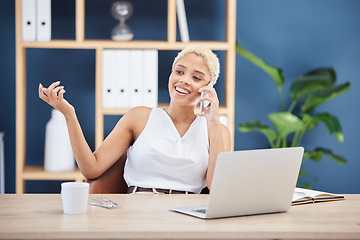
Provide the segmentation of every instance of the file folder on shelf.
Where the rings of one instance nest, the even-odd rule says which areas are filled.
[[[37,41],[50,41],[51,39],[51,0],[37,0],[36,8],[36,12],[37,16],[36,19],[36,23]]]
[[[143,104],[143,84],[142,80],[143,76],[143,50],[131,50],[130,53],[130,107],[132,108],[138,106],[142,106]]]
[[[144,88],[143,95],[144,106],[150,107],[152,107],[150,108],[157,107],[158,103],[158,51],[156,50],[144,50],[144,55],[143,60],[144,58],[143,71],[143,84]]]
[[[105,49],[103,53],[102,80],[102,95],[103,107],[113,109],[113,108],[120,109],[132,108],[138,106],[157,107],[158,103],[158,50],[133,50],[123,49],[119,50],[109,49]]]
[[[116,77],[112,78],[114,87],[115,89],[115,107],[118,108],[129,108],[130,102],[130,91],[129,87],[130,81],[129,83],[130,75],[130,52],[131,50],[126,49],[122,49],[120,50],[113,50],[117,52],[116,53],[115,66],[113,67],[115,71],[115,76]]]
[[[25,41],[35,41],[36,39],[36,0],[22,0],[22,40]]]
[[[116,50],[103,50],[103,54],[102,79],[102,99],[103,107],[106,108],[115,108],[115,89],[114,82],[116,82],[112,79],[116,78]]]

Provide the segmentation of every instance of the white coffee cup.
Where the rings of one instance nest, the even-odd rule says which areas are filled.
[[[65,214],[85,214],[87,211],[88,206],[89,190],[89,183],[81,182],[65,182],[61,184],[61,196],[63,203],[63,209]]]

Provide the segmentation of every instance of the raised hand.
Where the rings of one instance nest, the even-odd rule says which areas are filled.
[[[47,88],[43,87],[41,83],[39,85],[39,98],[40,98],[47,103],[61,112],[65,116],[70,113],[74,112],[74,108],[69,102],[65,100],[63,96],[66,91],[65,92],[64,86],[58,86],[60,85],[60,81],[58,81],[53,83]]]

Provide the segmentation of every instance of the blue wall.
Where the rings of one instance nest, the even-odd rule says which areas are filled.
[[[285,91],[291,82],[306,71],[319,67],[332,67],[337,71],[338,83],[352,82],[352,90],[318,108],[319,113],[327,111],[339,117],[345,137],[345,143],[338,143],[334,136],[329,136],[325,127],[321,126],[305,135],[303,145],[310,150],[318,146],[330,148],[336,153],[347,158],[348,164],[341,167],[326,157],[319,163],[308,162],[302,168],[317,177],[318,182],[310,178],[302,180],[309,182],[313,188],[327,191],[343,193],[360,193],[360,163],[357,150],[359,145],[356,137],[360,134],[360,128],[356,121],[360,119],[360,112],[355,104],[359,102],[359,93],[360,31],[360,2],[356,0],[339,1],[335,0],[320,0],[316,1],[304,0],[237,0],[237,41],[241,45],[273,65],[283,68],[286,80]],[[27,165],[42,165],[45,129],[45,125],[50,116],[50,107],[37,98],[37,89],[39,81],[46,85],[55,80],[61,80],[67,90],[66,97],[76,107],[79,119],[90,146],[94,149],[94,88],[95,54],[93,50],[62,50],[28,49],[27,96],[28,104]],[[4,1],[0,10],[0,20],[2,35],[0,42],[1,59],[0,100],[1,117],[0,122],[0,131],[5,131],[6,192],[15,192],[15,44],[14,1]],[[237,55],[236,72],[236,125],[242,122],[255,119],[267,122],[266,114],[278,110],[278,98],[274,83],[267,75]],[[186,1],[190,35],[192,40],[224,40],[224,1],[208,0]],[[127,22],[134,30],[136,39],[166,39],[166,0],[158,0],[160,4],[152,11],[147,11],[153,1],[133,0],[135,11],[133,17]],[[109,7],[113,1],[86,0],[86,38],[97,39],[108,39],[112,28],[116,23],[109,13]],[[52,0],[53,8],[53,38],[73,39],[75,35],[73,0]],[[159,101],[167,102],[167,80],[172,60],[177,52],[171,51],[160,51],[159,76]],[[269,147],[265,139],[258,133],[241,133],[235,130],[235,150]],[[28,181],[27,186],[28,192],[59,192],[59,181]],[[105,133],[109,133],[119,117],[106,117]],[[223,75],[217,87],[221,102],[224,98],[223,89]],[[224,52],[217,52],[222,60]],[[289,96],[285,94],[287,101]]]

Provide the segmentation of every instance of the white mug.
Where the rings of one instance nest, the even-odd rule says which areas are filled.
[[[63,209],[65,214],[85,214],[87,211],[88,206],[89,190],[89,183],[81,182],[65,182],[61,184],[61,196],[63,203]]]

